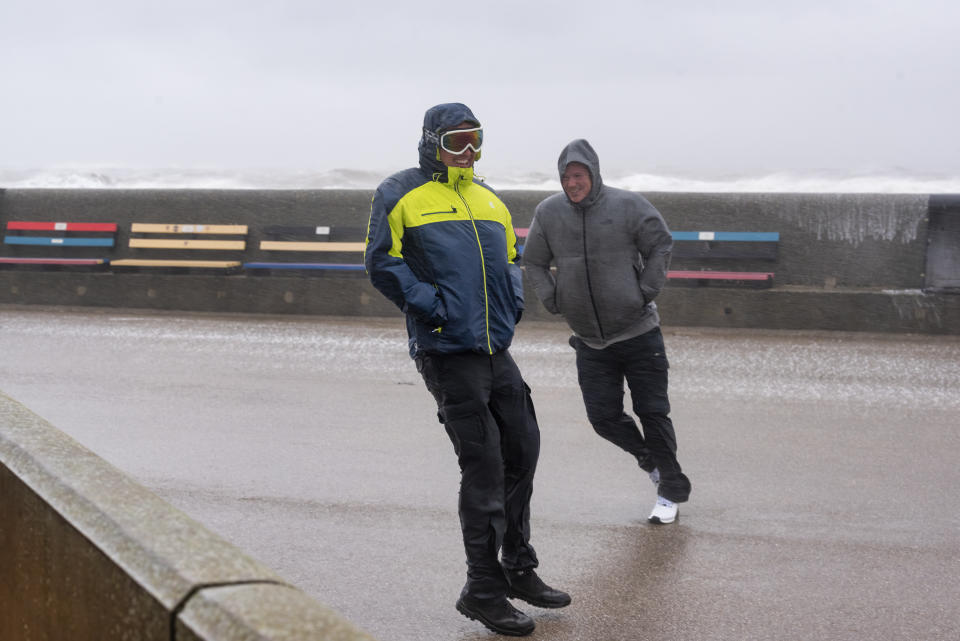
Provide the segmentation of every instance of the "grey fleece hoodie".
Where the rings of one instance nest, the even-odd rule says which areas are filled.
[[[575,334],[589,346],[598,349],[646,333],[659,325],[659,317],[653,300],[664,286],[672,248],[672,237],[662,216],[645,198],[636,193],[606,186],[602,182],[597,154],[586,140],[578,139],[567,145],[559,157],[558,167],[561,177],[570,162],[585,164],[591,173],[592,187],[588,196],[575,205],[563,192],[550,196],[537,205],[524,250],[522,261],[536,293],[548,311],[561,314]],[[552,262],[556,267],[555,275],[549,270]]]

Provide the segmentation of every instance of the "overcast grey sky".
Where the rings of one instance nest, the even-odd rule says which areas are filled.
[[[342,168],[393,171],[414,164],[423,110],[438,102],[461,101],[471,106],[486,128],[483,170],[553,172],[559,149],[573,138],[586,137],[597,147],[604,171],[702,173],[833,170],[855,172],[901,169],[919,173],[960,175],[960,42],[960,3],[955,0],[808,0],[804,2],[663,0],[439,3],[345,0],[255,2],[250,0],[75,1],[3,0],[0,4],[0,150],[0,167],[18,169],[74,166],[333,169]]]

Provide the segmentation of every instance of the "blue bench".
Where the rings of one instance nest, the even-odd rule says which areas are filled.
[[[680,268],[668,271],[667,279],[699,285],[715,284],[738,285],[746,284],[756,286],[769,287],[773,285],[774,272],[765,270],[751,271],[716,269],[705,265],[714,258],[723,261],[736,260],[748,262],[759,261],[774,261],[778,258],[779,232],[686,231],[673,231],[674,244],[672,255],[673,260],[682,263],[689,261],[694,262],[700,269]]]

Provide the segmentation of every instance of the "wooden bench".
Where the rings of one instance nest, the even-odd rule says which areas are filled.
[[[64,256],[61,248],[67,248],[73,252],[77,248],[114,248],[117,225],[113,223],[34,221],[8,221],[6,225],[6,234],[3,241],[5,245],[34,250],[38,248],[50,248],[58,253],[54,255],[8,256],[0,257],[0,266],[21,266],[51,268],[72,267],[94,268],[106,265],[109,261],[107,257],[91,256]]]
[[[170,258],[127,258],[111,260],[111,267],[121,271],[145,268],[166,270],[174,273],[186,271],[231,271],[243,266],[239,253],[246,249],[247,225],[215,224],[175,224],[133,223],[130,230],[131,234],[128,244],[131,249],[142,250],[170,250],[191,253],[195,251],[236,251],[238,255],[235,259],[219,260],[206,257],[197,259],[185,257],[182,253]],[[203,238],[206,236],[226,236],[232,238]]]
[[[297,252],[299,260],[266,260],[245,262],[243,266],[245,270],[267,273],[280,270],[318,274],[326,271],[345,272],[363,272],[365,268],[362,262],[351,263],[345,262],[321,262],[302,259],[318,253],[331,254],[362,254],[365,250],[366,242],[347,241],[346,238],[362,237],[366,231],[360,228],[320,226],[278,226],[264,227],[263,234],[269,238],[260,241],[259,250],[266,252]]]
[[[719,269],[702,266],[715,258],[724,261],[741,261],[747,264],[757,261],[776,261],[778,254],[779,232],[683,231],[673,231],[672,236],[674,241],[672,258],[681,262],[695,261],[701,269],[677,269],[668,271],[667,279],[701,286],[712,284],[769,287],[773,285],[774,273],[766,270],[758,271]]]
[[[674,241],[672,257],[682,259],[729,259],[774,261],[778,257],[779,232],[759,232],[673,231],[672,236]],[[696,270],[686,269],[668,270],[667,276],[669,280],[680,281],[698,285],[716,284],[746,284],[765,287],[773,286],[774,273],[767,271],[742,271],[703,269]],[[515,234],[521,239],[527,237],[530,228],[516,227]],[[518,252],[522,253],[523,245],[518,245]]]

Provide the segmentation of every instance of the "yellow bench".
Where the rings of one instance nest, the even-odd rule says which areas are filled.
[[[243,252],[247,245],[245,237],[248,232],[248,225],[216,224],[132,223],[130,230],[131,234],[139,234],[144,236],[131,236],[127,245],[132,249],[141,250],[175,250],[230,252]],[[123,258],[110,261],[112,267],[122,268],[212,269],[227,270],[238,268],[243,264],[240,256],[235,260],[188,259],[181,255],[174,258]],[[198,238],[195,236],[234,236],[230,239],[218,238]]]

